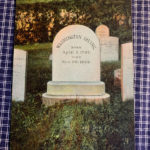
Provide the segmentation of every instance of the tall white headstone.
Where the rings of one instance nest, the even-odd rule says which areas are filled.
[[[134,74],[133,69],[133,47],[132,43],[125,43],[127,44],[122,44],[121,53],[121,70],[122,74],[121,72],[122,77],[121,80],[122,78],[121,84],[122,96],[122,100],[125,101],[131,99],[133,99],[133,78]]]
[[[77,81],[83,82],[85,81],[89,82],[90,81],[100,81],[100,53],[99,48],[100,50],[98,38],[95,35],[92,30],[87,27],[80,25],[73,25],[72,26],[68,26],[68,27],[63,29],[57,34],[53,43],[53,64],[52,77],[53,81],[72,81],[70,82]],[[61,70],[60,68],[61,65]]]
[[[24,101],[25,97],[26,81],[26,70],[27,56],[27,52],[23,50],[15,49],[14,50],[13,68],[13,78],[12,93],[12,99],[16,101]]]
[[[105,84],[100,81],[100,53],[99,49],[100,49],[99,41],[97,37],[93,31],[87,27],[82,25],[71,25],[62,29],[56,36],[53,42],[53,48],[52,77],[52,81],[48,82],[47,87],[47,93],[43,94],[43,103],[47,105],[53,105],[57,100],[64,99],[62,100],[69,99],[67,100],[76,99],[88,99],[92,101],[97,99],[99,102],[103,99],[109,99],[109,95],[105,93]]]

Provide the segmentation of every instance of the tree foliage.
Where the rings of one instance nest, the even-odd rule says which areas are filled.
[[[59,30],[68,25],[73,24],[82,24],[87,26],[91,28],[95,31],[96,27],[101,24],[107,25],[110,29],[111,35],[120,37],[121,39],[131,39],[131,34],[127,34],[125,33],[131,31],[131,25],[129,21],[131,17],[131,5],[129,0],[119,0],[115,1],[109,0],[69,0],[67,1],[55,1],[48,3],[41,3],[31,4],[17,5],[16,18],[16,43],[23,43],[44,42],[53,41],[54,37]],[[119,33],[124,33],[120,36]],[[19,24],[21,27],[19,28]]]

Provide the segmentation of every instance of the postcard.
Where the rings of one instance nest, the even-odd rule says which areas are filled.
[[[134,112],[133,89],[133,52],[132,35],[131,12],[131,1],[123,0],[116,1],[108,0],[27,0],[16,0],[15,33],[15,39],[13,67],[12,111],[11,112],[10,148],[13,150],[125,150],[134,149]]]

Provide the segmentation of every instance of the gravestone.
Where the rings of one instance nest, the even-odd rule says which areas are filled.
[[[100,41],[100,45],[101,57],[101,61],[103,62],[114,61],[118,61],[119,59],[119,39],[116,37],[103,37],[105,38],[101,38]]]
[[[109,28],[105,25],[101,25],[97,27],[96,30],[96,35],[97,35],[99,39],[105,37],[109,37],[110,36],[110,32]]]
[[[119,38],[110,36],[109,33],[109,29],[108,27],[104,25],[99,25],[101,26],[98,26],[96,30],[96,34],[99,39],[100,43],[101,61],[102,62],[117,61],[119,60]]]
[[[47,83],[47,92],[43,96],[43,103],[48,106],[48,105],[52,105],[58,102],[62,101],[60,102],[75,100],[81,101],[86,100],[86,102],[90,102],[101,103],[106,100],[107,102],[109,99],[109,95],[105,93],[105,84],[100,81],[100,60],[99,41],[97,37],[91,29],[82,25],[71,25],[62,29],[56,36],[53,42],[53,48],[52,53],[53,51],[52,74],[52,81]]]
[[[114,71],[114,86],[115,86],[120,88],[121,86],[121,69],[117,69],[115,70]]]
[[[133,99],[133,78],[134,74],[133,69],[133,50],[132,43],[124,43],[126,44],[122,44],[121,49],[121,71],[122,76],[121,79],[122,77],[121,83],[122,99],[124,101],[131,99]]]
[[[23,50],[15,49],[14,50],[13,68],[13,77],[12,92],[12,99],[16,101],[24,101],[25,97],[26,81],[26,70],[27,56],[27,52]]]

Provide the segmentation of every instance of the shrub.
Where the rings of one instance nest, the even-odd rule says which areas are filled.
[[[112,36],[118,36],[122,39],[120,40],[125,42],[127,38],[131,40],[131,34],[129,35],[129,31],[131,32],[131,26],[128,22],[131,15],[129,1],[124,0],[120,0],[116,2],[109,0],[94,1],[92,0],[74,0],[70,1],[54,1],[47,3],[24,4],[17,5],[16,13],[16,17],[15,44],[21,44],[39,42],[46,42],[50,41],[52,42],[55,36],[59,30],[68,25],[73,24],[81,24],[85,25],[89,27],[95,31],[96,27],[101,24],[106,24],[110,28]],[[120,27],[119,21],[121,21],[116,19],[116,16],[124,16],[124,21],[123,19],[122,24]],[[120,31],[123,31],[123,33],[120,37]],[[125,3],[126,5],[126,9],[124,9]]]

